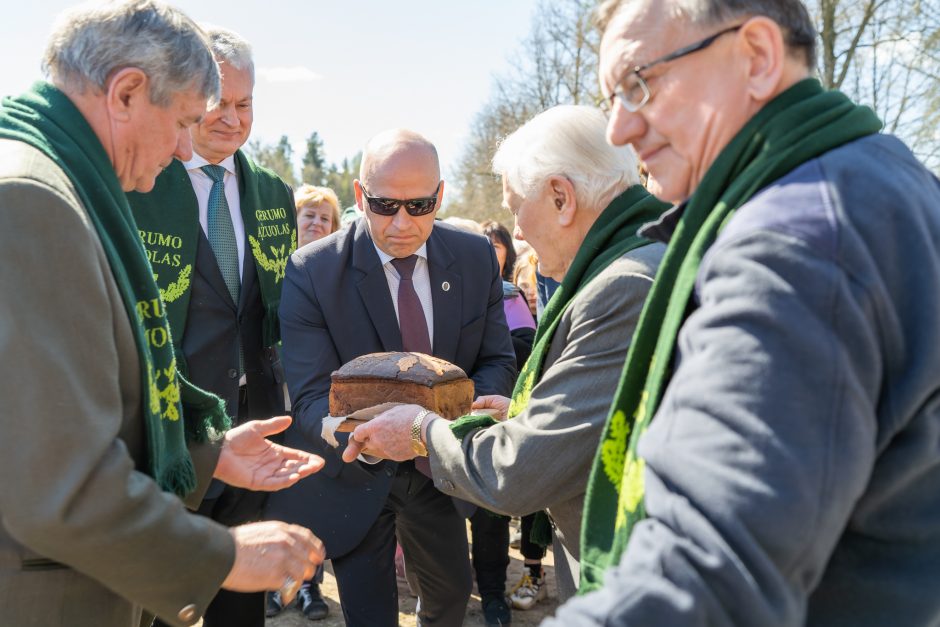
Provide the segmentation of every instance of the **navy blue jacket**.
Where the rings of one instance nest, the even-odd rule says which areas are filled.
[[[301,248],[290,258],[282,291],[280,311],[284,367],[296,423],[285,434],[285,444],[324,456],[326,468],[288,489],[271,495],[265,517],[306,525],[324,541],[330,558],[343,555],[359,543],[383,507],[398,463],[387,460],[371,466],[360,462],[345,464],[340,457],[347,436],[340,434],[341,448],[334,449],[321,438],[322,418],[329,414],[328,399],[331,373],[355,357],[374,352],[402,350],[401,336],[387,279],[363,218],[345,230]],[[426,243],[433,305],[433,354],[462,368],[475,383],[475,395],[496,394],[510,396],[516,372],[514,353],[503,309],[503,289],[494,252],[486,239],[437,222]]]
[[[870,626],[940,624],[940,299],[940,184],[896,138],[878,134],[847,144],[806,163],[760,192],[738,210],[703,260],[697,276],[696,306],[680,332],[678,366],[639,450],[645,461],[646,509],[650,517],[636,527],[619,566],[606,574],[604,588],[568,604],[549,625]]]

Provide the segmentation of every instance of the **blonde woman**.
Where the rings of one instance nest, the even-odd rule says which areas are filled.
[[[320,187],[307,184],[303,184],[295,192],[295,207],[297,219],[298,237],[298,246],[302,246],[322,238],[338,230],[340,226],[340,217],[339,202],[337,196],[333,190],[327,187]]]

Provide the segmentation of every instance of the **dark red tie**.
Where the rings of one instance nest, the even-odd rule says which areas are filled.
[[[432,350],[428,329],[423,308],[415,290],[412,279],[413,272],[417,262],[418,256],[412,255],[408,257],[392,259],[391,262],[398,272],[400,279],[398,291],[398,311],[403,350],[409,352],[417,352],[430,355]],[[416,457],[414,461],[416,469],[431,478],[430,466],[427,457]]]
[[[398,311],[403,350],[409,352],[417,352],[431,355],[432,348],[423,308],[413,285],[412,276],[418,258],[417,254],[407,257],[390,260],[399,274],[400,280],[398,290]]]

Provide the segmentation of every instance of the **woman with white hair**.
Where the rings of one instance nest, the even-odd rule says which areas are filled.
[[[637,320],[665,247],[635,236],[641,224],[655,219],[667,209],[640,185],[636,160],[631,149],[612,147],[605,142],[605,118],[599,110],[584,106],[557,106],[537,116],[503,141],[494,158],[494,171],[503,177],[504,204],[515,217],[514,236],[529,242],[538,254],[540,272],[562,282],[540,319],[532,354],[520,374],[512,399],[487,395],[477,399],[473,407],[496,412],[499,424],[478,416],[464,417],[452,423],[433,414],[424,419],[421,440],[426,444],[435,484],[441,490],[502,514],[523,515],[546,508],[554,522],[556,571],[561,598],[575,593],[580,553],[580,522],[588,475]],[[413,457],[410,429],[419,407],[397,406],[357,429],[343,458],[350,460],[361,446],[395,460]],[[541,570],[527,573],[516,594],[525,587],[535,601],[545,595]]]

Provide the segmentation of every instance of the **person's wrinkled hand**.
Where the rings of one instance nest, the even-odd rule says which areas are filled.
[[[348,415],[345,422],[341,424],[337,431],[341,432],[352,432],[360,424],[371,420],[389,409],[404,404],[397,402],[388,402],[366,408],[360,409]]]
[[[235,543],[236,552],[233,566],[221,587],[235,592],[281,591],[291,598],[283,598],[285,607],[291,602],[300,582],[311,579],[317,567],[325,559],[325,550],[322,542],[306,528],[277,521],[265,521],[233,527],[229,529]]]
[[[289,487],[301,479],[321,469],[325,461],[319,456],[303,451],[282,446],[270,441],[266,437],[283,431],[292,424],[290,416],[279,416],[267,420],[251,421],[229,430],[226,434],[214,477],[230,485],[258,491],[274,491]]]
[[[486,410],[496,421],[503,421],[507,419],[510,403],[510,399],[506,397],[497,395],[484,395],[476,398],[471,405],[471,410]]]
[[[411,445],[411,429],[415,416],[424,409],[415,404],[398,404],[367,422],[358,426],[351,434],[346,448],[341,456],[345,462],[352,462],[362,453],[396,461],[412,460],[416,455]],[[431,420],[437,414],[429,414],[425,421]]]

